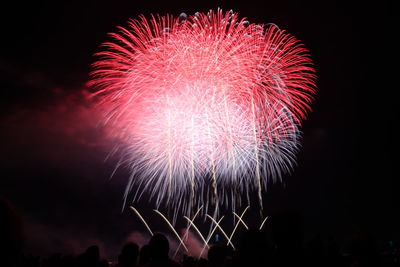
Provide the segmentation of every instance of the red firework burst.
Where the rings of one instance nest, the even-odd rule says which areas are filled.
[[[146,190],[156,197],[158,206],[163,202],[187,213],[195,206],[204,205],[217,207],[221,204],[240,204],[242,194],[256,190],[261,203],[261,192],[266,186],[268,179],[280,179],[282,173],[291,169],[298,144],[299,126],[309,109],[315,90],[315,76],[309,53],[297,39],[274,25],[255,24],[239,18],[237,13],[216,10],[206,14],[198,13],[189,17],[153,16],[148,20],[142,16],[137,20],[130,20],[128,28],[119,28],[119,32],[111,34],[113,41],[103,44],[104,51],[98,53],[99,59],[95,64],[91,83],[97,90],[94,95],[98,100],[98,106],[104,113],[104,124],[108,125],[112,136],[122,140],[123,160],[129,164],[132,173],[126,194],[136,185],[137,190]]]

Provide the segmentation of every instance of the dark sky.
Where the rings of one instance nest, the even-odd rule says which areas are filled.
[[[292,209],[302,214],[306,236],[318,232],[326,236],[332,234],[341,238],[358,229],[372,234],[381,240],[399,239],[399,215],[394,195],[395,185],[393,174],[394,159],[389,155],[390,145],[397,135],[391,128],[395,123],[389,119],[393,114],[388,101],[392,96],[383,68],[385,64],[376,61],[391,56],[385,44],[385,21],[381,20],[384,3],[375,3],[368,6],[361,2],[337,1],[244,1],[232,3],[228,1],[148,1],[82,1],[14,3],[3,9],[1,28],[0,81],[1,87],[0,126],[1,165],[0,194],[12,202],[23,219],[26,231],[26,249],[38,254],[45,254],[55,250],[78,252],[91,243],[100,243],[111,255],[131,233],[146,231],[129,209],[121,212],[122,198],[127,171],[120,169],[112,180],[108,179],[118,159],[104,160],[113,145],[103,137],[87,99],[86,84],[94,54],[99,48],[99,44],[107,40],[107,33],[114,31],[116,26],[125,26],[128,19],[152,13],[173,14],[203,12],[220,7],[226,10],[232,9],[252,22],[263,23],[273,22],[302,40],[311,53],[317,70],[319,87],[313,109],[303,128],[302,148],[298,155],[298,165],[291,176],[285,177],[285,184],[275,184],[265,196],[265,213]],[[141,203],[142,210],[151,210],[152,204]],[[154,224],[166,231],[158,221]]]

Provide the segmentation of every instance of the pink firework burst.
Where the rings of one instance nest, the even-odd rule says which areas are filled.
[[[269,179],[276,180],[292,169],[300,135],[299,127],[309,109],[315,90],[315,74],[309,54],[299,40],[274,25],[263,25],[250,23],[235,13],[218,10],[188,16],[152,16],[149,20],[142,16],[137,20],[131,20],[127,28],[119,28],[119,32],[111,34],[113,41],[103,44],[104,51],[98,53],[99,59],[94,65],[91,83],[96,89],[95,95],[99,107],[104,115],[104,123],[108,128],[111,136],[120,140],[121,160],[130,166],[131,174],[126,190],[125,199],[133,188],[137,190],[134,199],[139,199],[146,190],[158,205],[164,204],[187,214],[195,207],[205,205],[206,209],[213,207],[216,213],[220,204],[233,208],[244,200],[249,201],[249,192],[256,192],[260,201]]]

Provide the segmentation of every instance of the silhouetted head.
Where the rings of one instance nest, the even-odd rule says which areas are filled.
[[[85,259],[90,262],[98,262],[100,260],[100,256],[99,247],[97,245],[93,245],[88,248],[87,249],[84,254]]]
[[[150,259],[150,249],[149,245],[145,245],[141,247],[139,255],[139,263],[140,265],[144,265],[148,263]]]
[[[126,244],[125,245],[122,250],[120,256],[119,254],[118,260],[119,264],[123,266],[133,266],[136,264],[139,252],[139,248],[138,245],[132,242]]]
[[[163,259],[168,258],[169,248],[169,243],[166,237],[162,234],[157,233],[159,234],[154,234],[149,243],[150,251],[152,260],[153,259]]]

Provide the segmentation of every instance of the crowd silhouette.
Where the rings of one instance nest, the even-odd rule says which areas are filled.
[[[116,261],[101,258],[99,247],[95,245],[88,247],[84,252],[77,256],[54,254],[46,258],[22,253],[22,224],[18,216],[8,201],[0,198],[0,266],[9,267],[237,267],[241,266],[248,267],[292,267],[296,266],[319,267],[391,267],[400,266],[400,250],[395,246],[389,247],[384,250],[379,250],[376,241],[370,236],[361,232],[354,234],[345,250],[331,236],[324,240],[319,234],[304,242],[301,223],[298,214],[289,212],[275,214],[270,217],[268,234],[262,231],[252,229],[242,232],[235,250],[225,244],[219,243],[213,244],[204,258],[192,257],[185,255],[179,259],[172,259],[168,240],[165,235],[158,233],[154,234],[148,244],[139,247],[135,242],[124,244]]]

